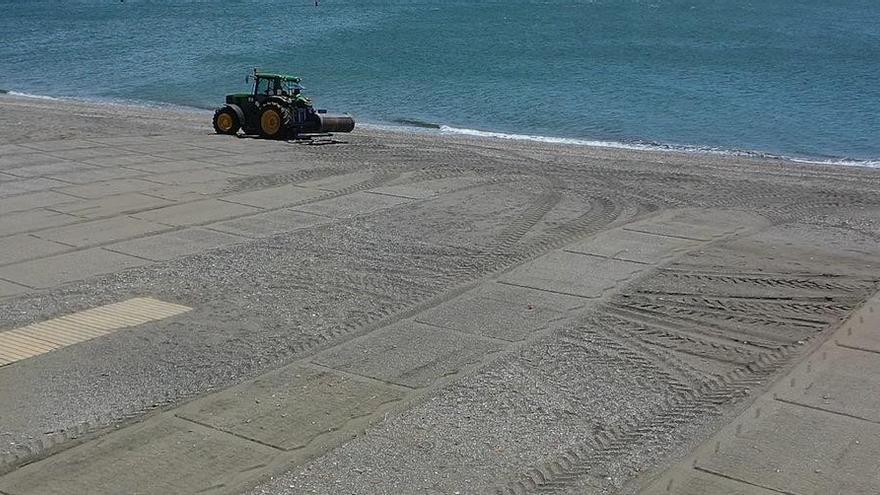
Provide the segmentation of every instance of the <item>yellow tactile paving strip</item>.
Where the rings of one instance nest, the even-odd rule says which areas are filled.
[[[159,320],[190,311],[190,307],[165,302],[150,298],[135,298],[124,301],[94,308],[46,321],[33,324],[0,333],[0,367],[64,347],[105,335],[121,329]]]

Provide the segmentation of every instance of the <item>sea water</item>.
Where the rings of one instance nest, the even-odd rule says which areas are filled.
[[[880,1],[871,0],[318,0],[205,0],[0,0],[0,90],[43,96],[144,104],[163,104],[210,109],[220,104],[227,93],[246,91],[245,76],[254,68],[299,74],[319,107],[351,113],[360,122],[429,128],[442,132],[483,133],[494,137],[535,136],[542,139],[637,147],[662,147],[696,151],[747,152],[843,162],[880,160]]]

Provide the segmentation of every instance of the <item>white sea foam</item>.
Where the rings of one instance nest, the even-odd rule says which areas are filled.
[[[855,166],[874,168],[880,168],[880,160],[832,159],[815,159],[799,158],[747,150],[739,150],[687,145],[680,145],[657,143],[631,143],[611,141],[529,135],[514,134],[484,131],[440,125],[440,133],[467,135],[486,138],[543,142],[555,144],[577,145],[594,147],[649,151],[669,151],[685,153],[704,154],[784,160],[800,163],[828,165]]]
[[[440,125],[440,133],[467,135],[479,137],[510,140],[517,140],[532,141],[556,144],[578,145],[595,147],[618,148],[640,150],[645,150],[654,149],[649,146],[636,143],[628,143],[570,138],[552,137],[548,136],[530,135],[513,134],[452,127],[445,125]]]
[[[789,160],[800,163],[828,165],[851,166],[856,166],[874,168],[880,168],[880,160],[863,160],[841,159],[833,159],[821,160],[809,159],[789,158]]]
[[[541,142],[553,144],[578,145],[585,146],[645,150],[660,149],[645,145],[613,142],[609,141],[586,140],[582,139],[532,135],[526,135],[505,133],[463,128],[457,128],[445,125],[439,125],[435,127],[366,123],[358,123],[358,127],[366,129],[372,129],[396,132],[404,132],[454,134],[494,139],[516,140]]]
[[[42,95],[39,95],[27,93],[15,91],[8,91],[6,94],[13,96],[28,98],[46,100],[59,101],[62,99],[60,98]]]

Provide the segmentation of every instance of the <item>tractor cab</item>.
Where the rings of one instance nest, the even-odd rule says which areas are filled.
[[[299,93],[303,88],[300,84],[301,80],[299,77],[283,74],[274,74],[257,72],[255,71],[253,76],[254,82],[254,95],[255,99],[267,99],[271,96],[280,96],[284,97],[291,96],[296,92]]]
[[[313,108],[311,100],[302,94],[301,78],[286,74],[261,72],[254,68],[253,74],[246,77],[246,82],[253,80],[253,92],[227,95],[226,104],[215,112],[214,123],[215,131],[222,134],[236,134],[240,128],[247,134],[258,134],[264,137],[277,138],[294,136],[304,133],[350,132],[354,127],[354,121],[349,115],[327,115],[325,110],[317,110]]]

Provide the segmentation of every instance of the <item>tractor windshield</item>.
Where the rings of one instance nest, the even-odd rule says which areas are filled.
[[[277,78],[258,78],[255,84],[255,94],[272,95],[293,95],[294,89],[301,88],[298,83]]]
[[[255,83],[255,94],[264,94],[268,95],[270,92],[271,84],[272,80],[263,78],[258,78]]]

